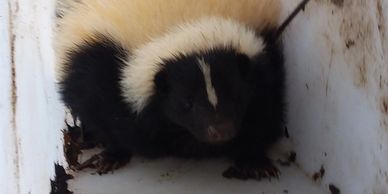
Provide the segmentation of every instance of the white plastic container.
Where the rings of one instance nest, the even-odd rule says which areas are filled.
[[[153,161],[145,161],[137,158],[130,164],[112,174],[101,176],[91,174],[92,170],[74,173],[74,179],[69,181],[69,187],[75,194],[184,193],[256,193],[275,194],[288,193],[303,194],[336,193],[329,190],[337,187],[342,194],[388,194],[388,0],[312,0],[301,14],[296,17],[284,35],[287,75],[288,130],[291,137],[278,145],[277,157],[291,150],[297,153],[297,162],[289,167],[281,167],[282,174],[279,180],[248,181],[228,180],[221,177],[221,172],[227,165],[227,161],[194,161],[165,159]],[[53,28],[55,24],[54,1],[40,0],[0,0],[0,184],[0,194],[50,194],[50,181],[54,176],[54,163],[58,163],[66,167],[63,151],[64,108],[55,92],[54,75],[54,59],[52,45]],[[301,0],[283,0],[284,6],[283,17],[287,16]],[[322,178],[317,173],[322,168],[325,172]]]

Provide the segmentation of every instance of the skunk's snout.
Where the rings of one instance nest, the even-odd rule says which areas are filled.
[[[209,142],[214,143],[220,143],[225,142],[231,139],[235,136],[236,132],[236,131],[235,127],[233,123],[228,121],[223,121],[225,122],[220,122],[216,124],[212,125],[210,125],[207,129],[207,131]]]

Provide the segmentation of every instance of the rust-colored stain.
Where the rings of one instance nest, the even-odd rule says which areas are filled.
[[[383,98],[382,96],[381,103],[381,107],[380,105],[381,112],[387,115],[388,115],[388,96],[384,96]]]
[[[331,0],[331,2],[335,5],[339,7],[343,7],[344,3],[344,0]]]
[[[8,30],[10,42],[9,41],[10,48],[11,70],[10,68],[11,74],[11,121],[13,138],[15,153],[15,157],[13,158],[15,167],[15,172],[14,172],[17,183],[16,184],[17,193],[20,193],[20,187],[19,183],[20,175],[20,168],[19,163],[20,159],[19,152],[19,142],[17,132],[16,112],[17,110],[17,94],[16,71],[16,64],[15,59],[16,51],[15,46],[16,36],[14,32],[14,25],[13,20],[17,14],[18,10],[19,10],[19,6],[17,2],[15,4],[15,8],[13,11],[12,7],[12,3],[8,2],[8,9],[9,19],[8,24],[9,29]]]
[[[341,193],[339,188],[333,184],[329,184],[329,189],[331,193],[332,194],[340,194]]]
[[[10,37],[11,56],[11,98],[12,116],[12,124],[14,129],[16,129],[16,115],[17,97],[17,91],[16,76],[15,57],[15,42],[16,36],[17,35],[13,34],[12,29],[10,29],[11,39]],[[10,24],[10,28],[12,27]]]
[[[367,66],[365,62],[365,59],[364,62],[360,64],[357,65],[356,78],[356,85],[360,87],[366,87],[368,81],[367,72]]]
[[[348,49],[355,45],[355,41],[351,39],[348,39],[345,43],[345,44]]]
[[[383,89],[383,77],[381,74],[379,77],[379,88],[380,90]]]
[[[378,25],[379,30],[381,33],[383,29],[384,31],[384,20],[385,22],[384,16],[382,4],[381,0],[377,0],[377,17],[379,22]]]
[[[324,177],[325,173],[325,169],[323,165],[322,165],[319,171],[315,173],[314,173],[312,177],[315,182],[319,181],[320,180]]]
[[[369,1],[355,0],[350,1],[346,1],[342,13],[342,19],[339,30],[341,38],[343,41],[343,53],[345,61],[348,66],[349,71],[352,75],[354,81],[354,85],[361,88],[367,88],[368,85],[371,78],[368,77],[371,70],[371,65],[376,62],[372,60],[375,58],[371,52],[376,47],[375,42],[375,32],[376,28],[375,23],[375,18],[369,14],[367,9],[365,9],[370,3]]]
[[[377,0],[377,9],[379,18],[384,18],[383,13],[382,3],[381,0]]]
[[[382,113],[380,122],[381,126],[384,130],[386,132],[388,132],[388,96],[383,96],[382,98],[381,96],[380,105],[380,109],[381,113]]]
[[[377,17],[376,15],[378,22],[378,28],[380,36],[381,42],[384,48],[385,42],[385,22],[384,11],[383,9],[381,0],[377,0]]]
[[[11,4],[9,2],[9,28],[10,42],[10,46],[11,70],[11,101],[12,113],[12,117],[14,120],[16,113],[17,93],[16,76],[15,57],[15,42],[16,36],[13,31],[14,26],[13,23],[13,16],[11,8]],[[13,119],[12,125],[15,126],[16,124]]]
[[[329,65],[327,76],[325,86],[325,91],[326,97],[328,96],[330,85],[330,78],[331,70],[333,62],[333,56],[335,51],[334,50],[333,46],[332,45],[331,51]]]

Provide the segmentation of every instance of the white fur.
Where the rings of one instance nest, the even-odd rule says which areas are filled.
[[[185,55],[189,55],[196,52],[205,52],[218,47],[230,47],[234,49],[238,52],[246,55],[251,58],[262,51],[264,47],[263,39],[255,35],[255,31],[242,24],[230,19],[226,19],[217,17],[206,17],[195,22],[183,24],[173,28],[164,35],[159,38],[154,39],[140,48],[134,50],[133,55],[126,60],[126,65],[122,71],[122,77],[120,85],[122,86],[122,94],[127,102],[131,104],[133,110],[138,113],[142,111],[144,107],[148,104],[150,98],[154,93],[154,77],[163,67],[163,60],[176,58],[177,54]]]
[[[228,18],[250,27],[259,33],[266,29],[274,29],[278,24],[281,7],[281,0],[59,0],[58,11],[63,13],[63,18],[58,20],[58,28],[56,28],[55,45],[57,63],[56,68],[58,80],[65,79],[68,68],[66,67],[70,59],[68,53],[80,49],[83,44],[90,43],[99,42],[102,35],[112,40],[131,53],[134,49],[139,48],[153,39],[163,36],[169,29],[180,24],[197,21],[201,18],[214,16],[224,18]]]
[[[218,97],[217,97],[215,89],[212,83],[211,77],[211,73],[210,66],[205,62],[203,58],[202,59],[198,59],[198,64],[204,76],[204,80],[205,82],[208,99],[210,104],[216,109],[216,108],[218,101]]]

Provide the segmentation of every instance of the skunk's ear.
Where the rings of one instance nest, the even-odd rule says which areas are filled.
[[[154,80],[155,86],[157,91],[161,93],[166,93],[168,90],[169,89],[168,82],[167,78],[168,74],[166,70],[162,70],[156,74]]]

